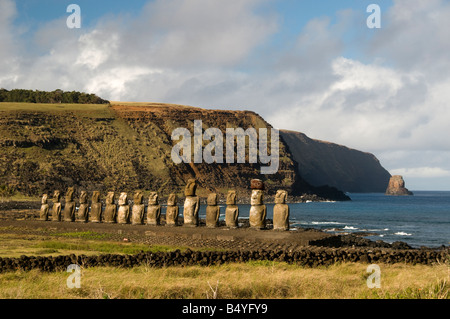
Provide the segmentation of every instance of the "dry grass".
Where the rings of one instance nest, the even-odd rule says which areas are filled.
[[[344,299],[364,298],[449,298],[449,270],[447,265],[439,265],[431,266],[398,264],[394,265],[381,265],[381,289],[369,289],[366,284],[367,272],[367,265],[356,263],[348,263],[312,269],[284,263],[268,262],[251,262],[246,264],[236,263],[210,267],[191,266],[187,267],[173,267],[157,269],[143,266],[130,269],[103,267],[82,269],[81,278],[81,288],[68,289],[66,283],[69,273],[62,272],[54,273],[43,273],[39,271],[21,272],[0,274],[0,298],[68,298],[111,299],[115,298],[126,299],[155,298],[160,299],[209,298],[214,297],[226,299],[240,298],[244,299],[263,298],[291,298],[300,299],[307,298]]]
[[[103,234],[92,232],[75,232],[73,233],[59,233],[48,235],[5,234],[0,234],[0,257],[13,257],[17,258],[22,255],[33,256],[47,256],[68,255],[72,254],[79,255],[98,255],[103,253],[130,254],[135,254],[141,251],[147,252],[172,251],[177,249],[184,250],[188,247],[161,245],[150,245],[135,243],[127,243],[109,240],[108,234]]]

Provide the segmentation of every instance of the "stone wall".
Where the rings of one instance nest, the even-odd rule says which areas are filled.
[[[203,266],[218,265],[233,262],[264,261],[263,260],[296,264],[307,267],[327,266],[339,262],[382,263],[390,264],[399,263],[418,264],[429,265],[448,262],[449,258],[449,250],[375,250],[369,251],[362,249],[343,248],[339,249],[327,248],[312,248],[293,252],[260,250],[248,251],[209,251],[205,252],[188,250],[182,251],[147,253],[142,252],[134,255],[104,254],[97,256],[76,255],[43,257],[39,256],[22,256],[18,258],[0,258],[0,272],[4,272],[21,270],[26,271],[37,269],[50,272],[55,271],[65,271],[70,264],[77,264],[83,267],[109,266],[114,267],[131,267],[145,265],[152,267],[185,266],[199,265]]]

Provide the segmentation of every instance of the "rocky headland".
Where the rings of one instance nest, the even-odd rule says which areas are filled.
[[[345,192],[356,193],[381,193],[385,192],[387,184],[391,176],[389,172],[383,168],[379,161],[373,154],[353,149],[342,145],[310,138],[305,134],[298,132],[285,130],[281,130],[280,133],[293,155],[293,159],[297,162],[299,171],[304,179],[309,183],[315,186],[328,185],[336,188]]]

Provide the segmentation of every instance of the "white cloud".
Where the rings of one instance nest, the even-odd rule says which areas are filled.
[[[411,178],[421,178],[450,177],[450,170],[448,170],[438,167],[415,167],[411,168],[402,168],[390,170],[391,175],[398,175],[407,176]]]

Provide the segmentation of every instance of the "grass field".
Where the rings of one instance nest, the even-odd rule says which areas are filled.
[[[79,255],[96,255],[104,253],[113,254],[135,254],[141,251],[148,252],[173,251],[177,249],[186,250],[188,247],[179,247],[159,245],[153,245],[153,246],[136,243],[111,241],[108,233],[98,233],[89,231],[87,232],[79,232],[57,233],[39,236],[35,235],[15,234],[0,234],[0,257],[20,257],[21,255],[34,256],[47,256],[68,255],[72,254]]]
[[[281,298],[362,299],[395,298],[421,299],[426,298],[449,298],[448,268],[444,265],[432,266],[415,266],[399,264],[391,265],[381,265],[381,288],[367,288],[367,265],[356,263],[336,264],[328,267],[308,268],[276,262],[247,262],[208,267],[195,266],[185,267],[153,268],[141,266],[130,269],[107,267],[86,268],[81,270],[80,288],[68,289],[67,280],[70,274],[66,272],[46,273],[34,270],[29,272],[19,272],[0,274],[0,298],[38,298],[67,299],[78,298],[101,299],[132,299],[151,298],[166,299],[217,298],[228,299],[239,298],[243,299],[266,298],[276,299]]]

